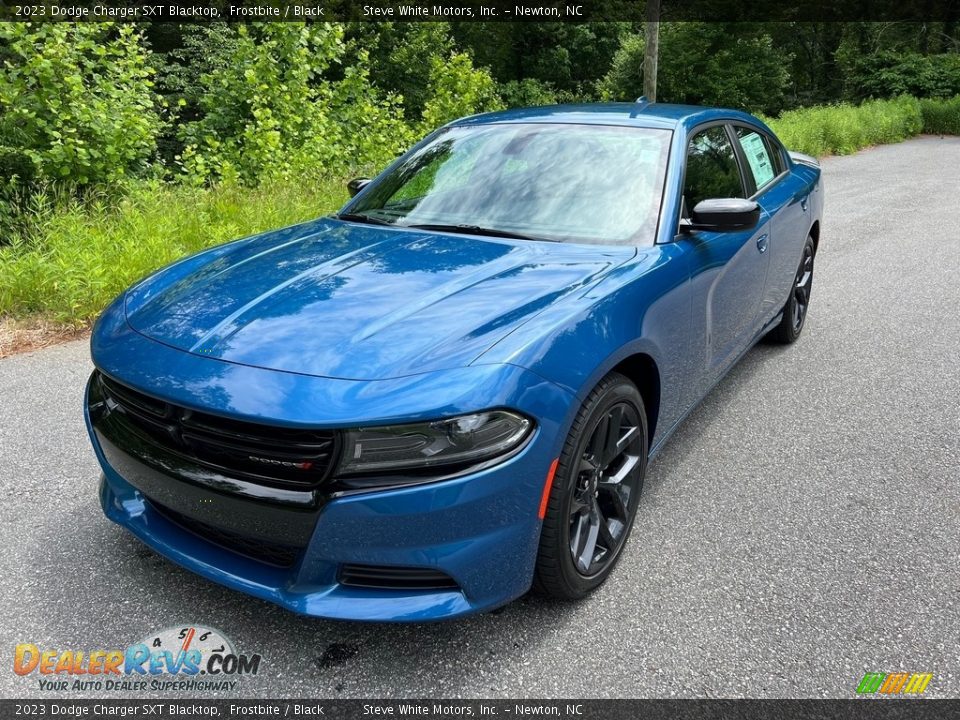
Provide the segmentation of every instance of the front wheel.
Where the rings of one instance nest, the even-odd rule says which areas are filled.
[[[618,373],[611,373],[604,378],[590,394],[578,413],[560,456],[543,523],[536,569],[535,587],[544,594],[563,599],[580,599],[602,583],[613,569],[629,535],[639,502],[646,465],[648,445],[647,423],[642,397],[634,384]]]
[[[790,295],[783,309],[783,316],[781,322],[768,334],[768,338],[774,342],[785,344],[793,343],[800,335],[804,325],[809,305],[813,279],[815,249],[813,239],[808,237],[804,246],[801,259]]]

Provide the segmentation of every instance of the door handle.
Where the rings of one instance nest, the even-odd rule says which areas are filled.
[[[768,245],[768,234],[765,233],[757,238],[757,247],[760,253],[764,253],[767,249]]]

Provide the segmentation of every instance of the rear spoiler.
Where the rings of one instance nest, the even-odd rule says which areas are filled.
[[[809,155],[793,151],[788,151],[789,156],[794,163],[801,163],[816,168],[820,168],[820,164],[817,159]]]

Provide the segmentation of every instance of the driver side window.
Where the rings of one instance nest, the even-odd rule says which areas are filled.
[[[702,200],[714,198],[746,198],[739,168],[734,149],[723,126],[715,126],[697,133],[688,144],[684,185],[684,216],[688,217],[691,210]]]

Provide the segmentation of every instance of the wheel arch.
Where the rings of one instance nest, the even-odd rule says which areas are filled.
[[[818,248],[820,236],[820,221],[818,218],[813,224],[810,229],[809,234],[812,238],[814,243],[814,255],[816,255]]]
[[[618,372],[627,377],[638,389],[643,400],[648,428],[648,447],[652,447],[659,416],[661,383],[658,366],[652,356],[642,352],[633,354],[621,360],[612,368],[610,372]]]

